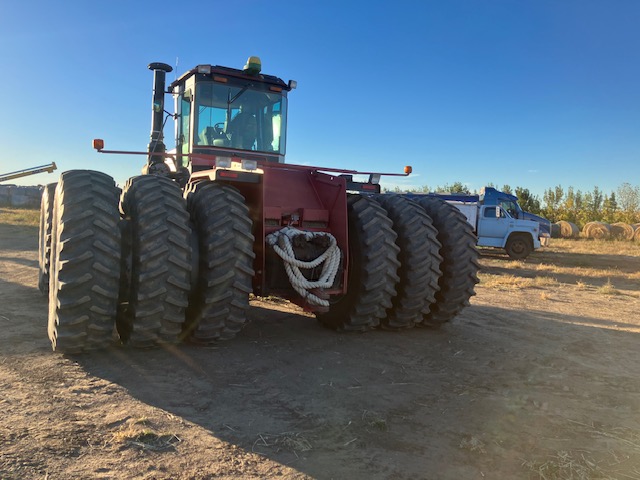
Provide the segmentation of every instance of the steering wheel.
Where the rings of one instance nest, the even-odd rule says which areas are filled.
[[[219,122],[214,125],[214,130],[217,136],[222,136],[224,135],[224,127],[225,123],[223,122]]]

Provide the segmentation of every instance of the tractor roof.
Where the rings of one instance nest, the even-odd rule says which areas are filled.
[[[210,77],[221,76],[227,78],[236,78],[240,80],[247,80],[272,85],[288,91],[296,87],[286,83],[281,79],[275,76],[258,73],[256,74],[247,73],[247,71],[228,67],[208,65],[199,65],[183,74],[176,80],[169,85],[169,91],[173,91],[174,87],[183,83],[190,77],[197,74]]]

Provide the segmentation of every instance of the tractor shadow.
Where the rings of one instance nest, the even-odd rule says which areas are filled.
[[[564,382],[547,380],[548,372],[558,368],[563,374],[589,378],[591,368],[601,368],[603,363],[616,367],[640,363],[636,334],[612,330],[613,322],[540,311],[518,311],[473,305],[441,330],[417,329],[401,332],[372,331],[366,334],[339,334],[320,327],[313,318],[303,314],[253,306],[250,312],[251,322],[236,339],[210,347],[184,346],[142,351],[123,347],[73,358],[89,373],[123,386],[135,399],[201,426],[217,438],[296,469],[315,478],[422,478],[425,471],[457,473],[450,465],[469,463],[469,452],[459,448],[449,449],[444,456],[432,454],[443,450],[442,442],[455,444],[483,429],[482,425],[512,414],[505,398],[531,380],[532,372],[544,372],[546,396],[566,396]],[[540,432],[539,421],[524,414],[519,425],[503,433],[518,440],[524,431],[531,435],[549,435],[553,432]],[[512,466],[507,460],[494,473],[517,471],[522,460],[516,458]],[[585,357],[578,363],[567,363],[566,356],[574,354]],[[490,452],[477,462],[492,462]],[[597,351],[612,345],[605,357]],[[535,383],[528,394],[535,395]]]

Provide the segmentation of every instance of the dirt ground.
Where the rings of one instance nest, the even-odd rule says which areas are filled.
[[[445,328],[347,335],[323,329],[313,318],[287,303],[253,300],[248,327],[235,339],[210,348],[190,346],[151,350],[135,350],[116,346],[103,352],[79,356],[52,354],[46,332],[47,303],[37,290],[37,227],[0,224],[0,479],[130,478],[135,479],[315,478],[322,479],[566,479],[640,479],[640,253],[574,253],[561,245],[533,255],[527,262],[511,262],[504,256],[484,251],[482,281],[469,308]]]

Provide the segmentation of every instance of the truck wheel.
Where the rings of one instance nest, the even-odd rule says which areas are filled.
[[[386,315],[386,310],[392,307],[391,299],[396,293],[395,286],[399,280],[397,273],[399,262],[397,258],[399,250],[395,243],[397,236],[392,227],[392,223],[381,206],[373,198],[357,195],[349,195],[347,204],[348,212],[349,257],[347,293],[330,301],[329,311],[325,313],[318,313],[316,318],[327,327],[343,331],[365,331],[377,326]]]
[[[175,343],[180,339],[187,305],[187,296],[190,289],[191,259],[190,228],[188,224],[188,215],[180,187],[169,178],[152,175],[141,175],[128,180],[121,195],[120,210],[129,227],[123,232],[130,232],[130,237],[123,240],[123,244],[130,245],[130,269],[128,287],[123,289],[125,294],[121,301],[118,326],[122,341],[138,347],[151,347],[161,343]]]
[[[436,197],[424,196],[417,200],[431,218],[434,226],[438,230],[437,238],[442,246],[440,250],[442,261],[440,267],[442,274],[439,280],[440,290],[436,293],[435,301],[423,317],[423,325],[437,327],[453,318],[468,304],[471,296],[475,295],[474,288],[479,281],[477,275],[479,268],[479,254],[476,248],[476,238],[471,227],[462,213],[455,207]]]
[[[381,321],[382,327],[392,329],[408,328],[422,322],[423,314],[435,300],[435,295],[439,288],[438,283],[441,274],[440,265],[442,258],[439,253],[441,245],[437,238],[437,231],[424,209],[412,201],[399,195],[389,195],[384,194],[374,196],[375,200],[382,206],[393,223],[393,228],[397,235],[396,244],[399,248],[400,267],[398,271],[399,281],[397,287],[397,294],[392,300],[392,308],[387,311],[387,316]]]
[[[506,244],[505,249],[509,257],[513,259],[518,260],[524,259],[533,251],[533,247],[532,243],[531,238],[524,234],[519,234],[515,233],[511,234]]]
[[[52,183],[45,186],[42,193],[40,213],[39,236],[39,245],[38,258],[39,262],[38,283],[38,288],[43,295],[47,295],[49,291],[49,274],[50,260],[51,240],[52,218],[55,190],[57,183]]]
[[[190,296],[184,335],[195,343],[208,344],[218,339],[229,339],[236,335],[245,324],[254,274],[253,263],[255,256],[253,249],[254,239],[252,232],[252,222],[243,196],[235,188],[211,182],[205,181],[190,185],[186,193],[187,205],[197,238],[199,257],[199,264],[197,280]]]
[[[111,342],[117,306],[120,265],[120,244],[118,204],[118,190],[112,178],[100,172],[77,170],[63,173],[57,186],[53,204],[51,241],[48,333],[54,350],[66,353],[76,353],[108,346]]]

